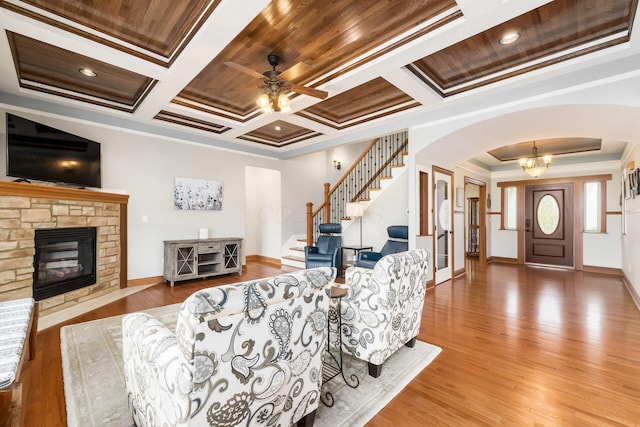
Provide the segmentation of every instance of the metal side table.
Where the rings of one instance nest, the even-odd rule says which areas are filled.
[[[348,290],[344,288],[336,286],[332,286],[328,292],[330,298],[337,301],[336,305],[331,304],[329,309],[327,326],[328,330],[327,345],[323,361],[322,382],[323,385],[340,375],[347,386],[356,389],[359,385],[359,380],[355,374],[346,375],[343,369],[342,339],[341,304],[342,298],[347,295]],[[325,391],[321,393],[321,400],[325,406],[332,407],[335,402],[333,395],[330,391]],[[332,352],[332,333],[335,337],[333,343],[335,348]]]

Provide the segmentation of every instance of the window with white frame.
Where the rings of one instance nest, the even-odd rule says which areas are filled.
[[[517,229],[517,189],[515,186],[503,187],[503,198],[504,196],[503,205],[504,210],[503,215],[503,225],[504,229],[514,230]]]
[[[583,212],[584,219],[584,232],[601,232],[602,216],[601,218],[602,206],[602,190],[601,192],[602,182],[584,182],[584,214]]]

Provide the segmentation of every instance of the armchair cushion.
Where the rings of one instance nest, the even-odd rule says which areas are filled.
[[[379,252],[361,251],[358,253],[358,257],[356,261],[356,266],[359,267],[372,269],[378,260],[389,254],[403,252],[408,250],[408,226],[400,225],[395,225],[387,227],[387,233],[389,238]]]
[[[427,279],[431,261],[430,251],[423,249],[416,249],[382,257],[372,269],[353,267],[348,268],[345,275],[345,283],[349,290],[348,296],[342,300],[341,310],[342,318],[343,350],[360,359],[379,366],[392,354],[410,340],[418,335],[423,307]]]
[[[335,267],[340,275],[342,268],[342,249],[341,251],[342,240],[340,235],[333,234],[341,232],[341,225],[337,223],[325,223],[319,225],[319,230],[321,234],[317,239],[315,246],[305,246],[305,266],[307,269],[317,267],[327,266],[328,267]]]
[[[336,269],[324,267],[264,279],[205,289],[192,294],[181,306],[175,333],[149,315],[136,313],[123,318],[123,349],[128,402],[137,426],[238,425],[290,425],[317,409],[320,395],[322,356],[327,337],[326,325],[329,302],[325,289],[334,283]]]

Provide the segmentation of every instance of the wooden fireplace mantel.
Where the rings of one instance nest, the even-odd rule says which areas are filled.
[[[119,205],[120,209],[120,288],[127,288],[127,207],[129,195],[104,192],[100,191],[60,187],[49,185],[45,185],[20,182],[0,181],[0,196],[33,197],[60,200],[69,200],[112,203]]]

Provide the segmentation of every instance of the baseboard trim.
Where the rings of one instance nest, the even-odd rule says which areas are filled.
[[[609,268],[605,267],[593,266],[583,265],[582,271],[595,273],[610,274],[608,275],[622,276],[623,274],[622,270],[617,268]]]
[[[267,257],[262,255],[248,255],[247,254],[246,259],[247,262],[252,261],[257,261],[266,263],[271,264],[277,266],[281,266],[281,260],[278,258]]]
[[[453,276],[455,278],[466,274],[466,268],[464,267],[460,269],[454,271]]]
[[[640,310],[640,296],[636,291],[628,277],[626,275],[624,271],[621,271],[621,272],[620,276],[625,286],[629,292],[638,310]]]
[[[497,257],[492,257],[494,256],[487,258],[487,263],[493,263],[493,262],[497,263],[518,264],[518,260],[517,258]]]
[[[127,287],[130,287],[147,285],[163,283],[163,276],[152,276],[154,277],[150,277],[135,279],[127,280]]]

